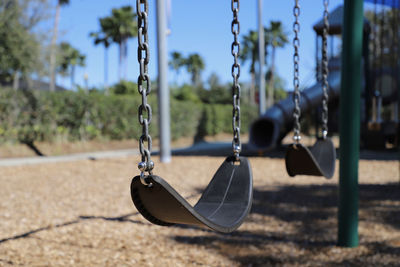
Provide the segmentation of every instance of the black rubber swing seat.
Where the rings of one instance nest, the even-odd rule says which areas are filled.
[[[326,140],[320,139],[309,149],[301,144],[292,144],[288,147],[285,158],[286,168],[287,172],[289,176],[302,175],[323,176],[329,179],[333,176],[335,169],[335,165],[336,153],[335,148],[332,142],[329,138],[324,139]]]
[[[165,226],[169,226],[175,224],[180,224],[195,225],[209,228],[218,232],[228,233],[233,231],[240,226],[250,211],[252,203],[253,185],[251,168],[248,160],[244,157],[239,158],[240,164],[235,162],[234,157],[227,157],[215,174],[198,201],[193,207],[173,188],[164,180],[160,176],[150,175],[146,181],[152,184],[150,187],[142,184],[139,175],[133,178],[131,184],[131,194],[132,200],[138,211],[149,221],[154,224]]]

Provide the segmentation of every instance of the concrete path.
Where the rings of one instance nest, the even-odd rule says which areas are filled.
[[[0,166],[14,166],[29,165],[47,163],[53,163],[74,161],[83,160],[93,160],[105,158],[115,158],[122,157],[139,155],[138,149],[125,149],[127,150],[104,151],[96,152],[80,153],[56,156],[32,157],[12,158],[0,159]],[[172,149],[172,155],[193,155],[216,156],[226,156],[231,154],[232,146],[230,142],[214,142],[210,143],[202,142],[192,146],[181,148]],[[160,154],[157,147],[154,149],[152,154],[156,156]]]
[[[73,161],[84,160],[93,160],[105,158],[115,158],[140,155],[138,149],[128,149],[124,150],[106,151],[97,152],[81,153],[57,156],[33,157],[16,158],[0,159],[0,166],[13,166],[28,165],[46,163],[53,163]],[[232,144],[229,142],[201,142],[188,147],[172,149],[172,155],[177,156],[227,156],[232,154]],[[250,157],[255,156],[264,156],[274,158],[284,158],[286,147],[281,147],[271,151],[261,151],[253,148],[247,144],[243,144],[241,155]],[[375,160],[400,160],[400,154],[395,151],[374,151],[360,150],[360,159]],[[155,148],[152,155],[157,156],[159,155],[158,148]]]
[[[0,159],[0,166],[14,166],[29,165],[47,163],[53,163],[74,161],[83,160],[93,160],[105,158],[115,158],[139,155],[138,149],[125,149],[127,150],[103,151],[97,152],[79,153],[66,155],[54,156],[34,157],[12,158]],[[189,156],[189,155],[204,156],[227,156],[232,154],[232,142],[201,142],[188,147],[178,148],[172,149],[172,155]],[[241,155],[246,156],[263,156],[257,151],[251,150],[247,144],[243,144],[243,150]],[[152,154],[155,156],[159,155],[158,147],[155,147]]]
[[[0,166],[10,166],[29,165],[45,163],[52,163],[73,161],[84,160],[93,160],[105,158],[112,158],[125,157],[134,155],[138,155],[139,153],[138,149],[125,149],[127,150],[104,151],[97,152],[81,153],[65,155],[58,156],[32,157],[16,158],[0,159]]]

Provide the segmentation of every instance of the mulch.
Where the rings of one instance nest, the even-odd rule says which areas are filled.
[[[129,187],[131,178],[138,173],[136,166],[139,158],[104,159],[0,168],[0,266],[20,265],[25,266],[263,266],[274,265],[297,266],[321,266],[346,265],[367,266],[400,266],[400,206],[399,165],[398,161],[361,160],[359,170],[360,193],[359,232],[360,246],[353,248],[336,247],[337,235],[338,170],[332,180],[302,176],[291,178],[286,174],[283,158],[250,158],[254,177],[254,201],[251,213],[243,225],[233,234],[218,234],[205,229],[185,226],[161,227],[150,224],[137,212],[130,199]],[[171,164],[156,163],[155,173],[163,177],[193,204],[199,197],[201,192],[224,158],[218,157],[174,157]]]

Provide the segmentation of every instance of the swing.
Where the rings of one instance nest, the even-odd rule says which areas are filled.
[[[142,97],[142,103],[139,107],[139,121],[143,129],[143,133],[139,140],[139,148],[142,160],[139,164],[140,175],[133,178],[131,184],[131,198],[138,211],[150,222],[157,225],[168,226],[175,224],[183,224],[200,226],[224,233],[232,232],[240,226],[249,212],[252,204],[252,174],[250,164],[246,158],[239,156],[241,150],[240,133],[240,87],[238,80],[240,73],[240,67],[238,60],[240,45],[238,38],[240,27],[238,18],[239,6],[239,0],[232,0],[231,5],[233,16],[233,20],[231,25],[234,38],[232,45],[232,53],[234,60],[232,67],[233,84],[232,88],[233,102],[233,156],[228,156],[219,168],[197,203],[193,207],[162,178],[152,174],[154,164],[151,160],[151,138],[148,132],[148,127],[151,120],[151,108],[147,101],[147,96],[150,91],[150,79],[148,73],[148,39],[147,28],[148,0],[137,0],[138,26],[138,60],[140,64],[140,74],[138,80],[138,89]],[[147,111],[147,119],[142,115]],[[141,4],[144,4],[144,10],[141,9]],[[146,88],[142,87],[145,80]],[[145,148],[144,142],[147,142],[147,148]],[[143,52],[146,58],[142,56]]]
[[[285,161],[287,173],[291,176],[300,175],[304,175],[323,176],[330,179],[334,174],[335,168],[336,151],[332,141],[327,137],[328,131],[327,120],[328,122],[328,79],[327,81],[328,71],[327,40],[327,35],[329,26],[328,17],[328,1],[324,0],[324,18],[323,41],[323,55],[322,59],[323,69],[323,82],[322,87],[323,91],[322,104],[322,137],[319,137],[314,145],[310,148],[303,146],[300,142],[301,138],[300,133],[300,125],[299,121],[301,113],[300,104],[299,75],[299,58],[298,49],[300,42],[298,35],[300,28],[298,17],[300,13],[300,8],[297,0],[295,0],[294,14],[295,20],[293,27],[295,35],[293,42],[294,50],[294,92],[293,99],[295,106],[293,115],[294,119],[294,143],[289,146],[286,152]]]

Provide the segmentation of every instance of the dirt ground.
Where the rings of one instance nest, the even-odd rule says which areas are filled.
[[[300,265],[317,266],[352,265],[363,266],[400,265],[400,210],[399,163],[395,161],[360,160],[360,220],[359,224],[360,244],[357,248],[342,248],[335,246],[337,238],[337,215],[338,171],[332,180],[317,177],[301,177],[291,178],[286,174],[283,158],[250,158],[254,177],[254,201],[251,213],[243,225],[233,234],[220,234],[198,228],[177,226],[168,228],[151,225],[137,212],[131,201],[129,189],[131,177],[138,174],[136,166],[139,158],[133,157],[116,159],[83,161],[0,168],[0,266],[237,266]],[[198,199],[200,190],[204,188],[223,159],[219,157],[174,157],[171,164],[156,163],[155,173],[163,177],[193,204]]]

